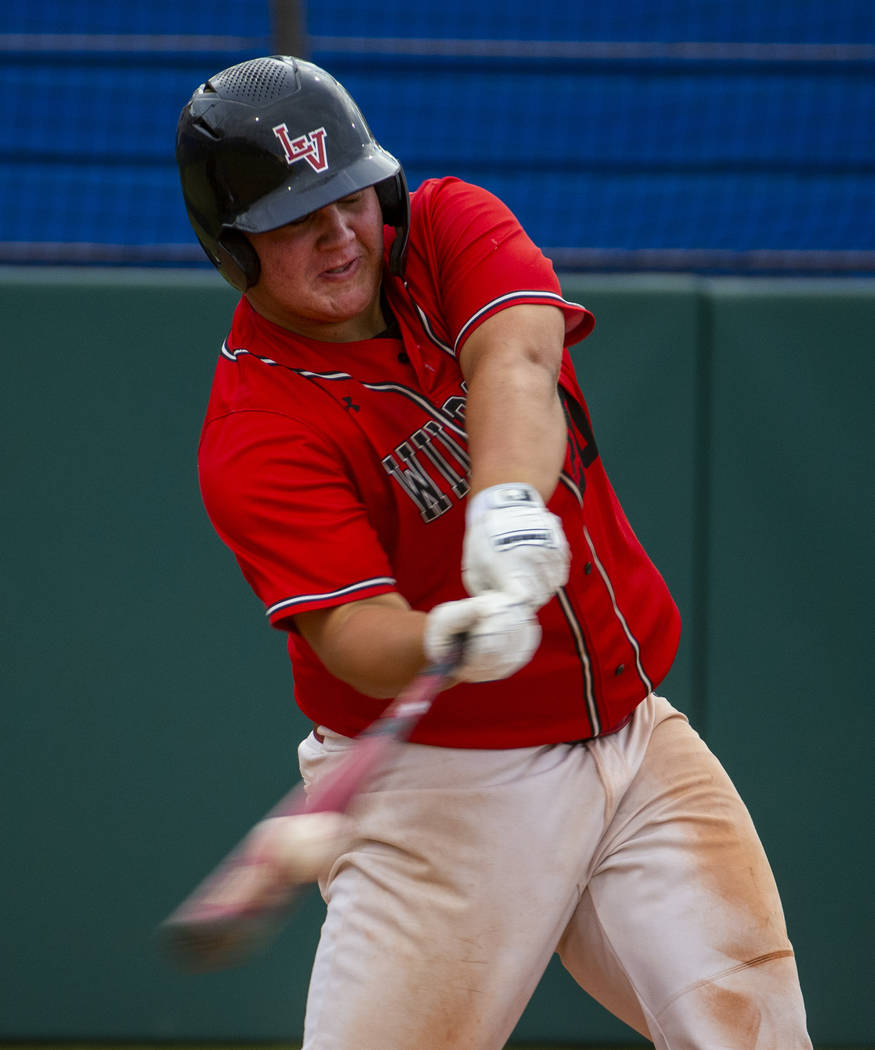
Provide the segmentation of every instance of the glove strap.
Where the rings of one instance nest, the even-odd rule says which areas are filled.
[[[470,524],[489,510],[513,506],[531,506],[543,508],[544,504],[540,495],[534,487],[525,483],[503,483],[483,489],[468,500],[466,511],[466,523]]]

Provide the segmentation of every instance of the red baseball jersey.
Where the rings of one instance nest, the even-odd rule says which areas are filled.
[[[563,299],[555,271],[504,204],[482,189],[454,179],[429,180],[411,195],[410,244],[403,279],[385,274],[384,292],[398,332],[358,342],[321,342],[291,333],[259,316],[242,298],[217,366],[199,451],[200,482],[206,510],[276,627],[287,629],[296,701],[306,716],[343,734],[356,735],[380,713],[386,703],[363,695],[329,674],[293,625],[296,614],[398,590],[416,610],[466,596],[460,572],[469,466],[465,427],[465,387],[457,356],[467,336],[494,312],[518,303],[546,303],[560,307],[566,318],[567,346],[586,337],[595,323],[589,311]],[[636,539],[601,465],[588,414],[566,347],[559,383],[570,434],[564,468],[549,508],[561,517],[572,553],[570,582],[538,613],[544,638],[531,663],[507,680],[457,686],[441,695],[412,738],[422,744],[476,748],[525,746],[592,737],[617,728],[670,669],[679,639],[679,615],[666,584]],[[387,254],[395,232],[386,228]]]

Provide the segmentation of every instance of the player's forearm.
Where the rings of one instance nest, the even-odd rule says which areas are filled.
[[[427,614],[411,610],[402,595],[395,593],[296,616],[297,626],[329,672],[366,695],[383,699],[395,698],[425,665],[453,664],[452,680],[447,680],[441,688],[450,688],[451,681],[480,682],[508,677],[529,662],[542,636],[531,604],[511,594],[493,590],[474,597],[441,603]]]
[[[467,408],[468,439],[472,465],[471,494],[503,482],[529,483],[548,501],[554,491],[564,458],[566,443],[565,419],[556,391],[555,379],[544,368],[525,362],[505,363],[498,367],[482,366],[469,388]]]
[[[515,307],[487,321],[474,335],[467,360],[463,358],[468,386],[466,425],[472,466],[471,493],[505,482],[526,482],[538,490],[546,502],[556,485],[566,451],[566,423],[556,389],[565,324],[559,311],[551,307]]]
[[[422,644],[426,614],[411,609],[400,595],[390,594],[378,598],[297,616],[296,622],[300,631],[329,672],[365,695],[381,698],[394,697],[426,663]]]

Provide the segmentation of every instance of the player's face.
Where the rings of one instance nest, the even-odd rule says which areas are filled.
[[[261,277],[246,294],[254,308],[268,319],[302,335],[329,341],[346,341],[371,338],[385,327],[380,306],[380,290],[383,260],[383,219],[376,191],[370,187],[277,229],[249,236],[261,262]]]

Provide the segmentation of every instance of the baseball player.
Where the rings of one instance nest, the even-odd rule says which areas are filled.
[[[409,194],[400,163],[378,145],[350,95],[327,72],[302,60],[275,56],[248,61],[219,73],[197,89],[180,116],[177,147],[183,194],[196,235],[219,272],[242,293],[218,361],[199,451],[200,484],[208,514],[277,628],[287,633],[297,704],[315,725],[297,752],[305,782],[317,783],[415,672],[465,639],[457,674],[390,767],[369,786],[356,809],[356,832],[320,885],[328,908],[312,973],[305,1023],[304,1050],[497,1050],[506,1043],[554,951],[582,988],[661,1050],[800,1050],[810,1048],[796,967],[772,873],[747,811],[723,769],[679,711],[655,692],[673,662],[680,632],[678,612],[664,581],[634,536],[606,476],[567,347],[585,338],[595,323],[587,309],[563,299],[555,272],[506,207],[485,190],[452,178],[431,179]]]

